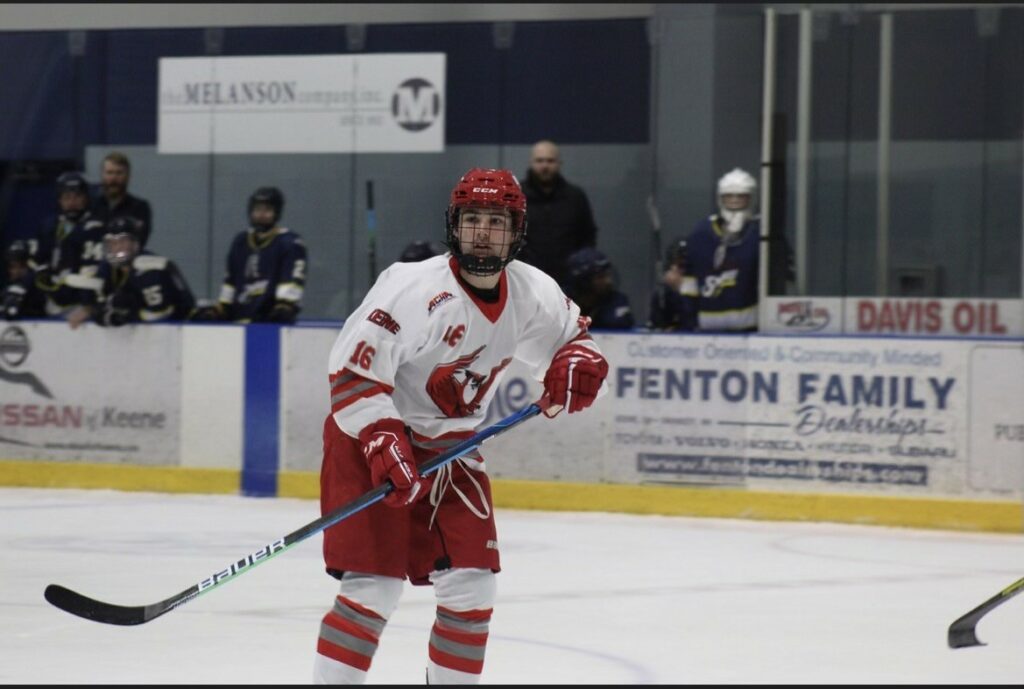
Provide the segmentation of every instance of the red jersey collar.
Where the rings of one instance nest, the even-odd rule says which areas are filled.
[[[504,268],[501,272],[498,285],[499,289],[499,296],[497,301],[492,303],[480,299],[473,291],[460,274],[457,260],[453,255],[449,260],[449,265],[457,281],[462,289],[476,305],[484,316],[492,323],[496,322],[503,311],[508,295],[507,278]]]

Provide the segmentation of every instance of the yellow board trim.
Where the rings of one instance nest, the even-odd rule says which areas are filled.
[[[0,485],[19,487],[107,489],[175,493],[203,493],[238,494],[240,489],[240,471],[236,470],[174,467],[153,467],[70,462],[18,461],[0,461]]]
[[[840,494],[782,493],[729,489],[613,484],[599,484],[491,479],[496,508],[559,511],[597,511],[617,513],[791,521],[831,522],[969,531],[1024,533],[1024,504],[1012,502]],[[60,488],[99,488],[136,491],[239,494],[241,473],[236,470],[22,461],[0,461],[0,486]],[[285,472],[278,474],[278,497],[319,499],[319,477],[317,472]]]
[[[957,530],[1024,533],[1024,503],[926,498],[765,492],[729,489],[613,484],[595,484],[491,479],[495,507],[555,511],[598,511],[618,513],[792,521],[815,521]],[[319,476],[312,472],[282,472],[279,476],[279,495],[283,497],[319,498]]]

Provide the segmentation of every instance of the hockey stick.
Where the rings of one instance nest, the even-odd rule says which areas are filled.
[[[1024,590],[1024,577],[1013,583],[985,602],[956,620],[950,626],[948,632],[948,643],[951,648],[957,648],[984,645],[976,636],[976,626],[981,618],[993,609]]]
[[[377,278],[376,262],[376,218],[374,202],[374,189],[372,180],[366,180],[367,207],[368,250],[369,276],[369,283],[372,288]]]
[[[136,625],[148,622],[216,588],[287,550],[309,537],[339,522],[385,497],[394,487],[389,483],[384,483],[347,504],[242,558],[187,589],[160,602],[143,606],[122,606],[95,600],[59,585],[53,584],[47,586],[43,595],[47,601],[64,611],[93,621],[117,625]],[[548,408],[548,401],[544,398],[495,423],[424,463],[420,468],[420,475],[427,475],[456,459],[479,447],[484,441],[505,431]]]

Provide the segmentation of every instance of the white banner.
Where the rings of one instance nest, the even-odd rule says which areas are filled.
[[[530,431],[496,438],[484,448],[490,473],[496,477],[599,482],[738,486],[761,490],[1000,498],[1024,496],[1024,346],[1018,343],[882,338],[714,337],[693,335],[595,334],[595,338],[610,361],[609,392],[587,413],[532,423]],[[512,366],[496,393],[494,419],[511,412],[536,397],[541,388]]]
[[[0,450],[5,458],[124,463],[142,465],[174,465],[178,463],[181,395],[181,342],[180,327],[149,325],[105,329],[90,323],[73,332],[64,321],[56,323],[29,323],[0,325]]]
[[[444,151],[445,71],[446,56],[442,53],[163,58],[159,59],[158,150],[162,153],[326,153],[437,152]]]

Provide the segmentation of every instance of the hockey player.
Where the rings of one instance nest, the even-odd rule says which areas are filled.
[[[583,315],[590,317],[592,329],[631,329],[634,325],[634,316],[627,296],[616,288],[613,267],[606,255],[594,247],[585,247],[569,255],[567,262],[569,294],[573,301],[578,304]]]
[[[756,213],[756,182],[752,176],[740,168],[735,168],[718,180],[717,193],[719,212],[708,217],[698,223],[688,239],[689,268],[696,281],[699,329],[705,332],[748,332],[757,330],[757,317],[760,229],[760,220]]]
[[[29,266],[30,253],[25,241],[15,240],[7,249],[4,256],[5,270],[4,290],[0,296],[0,317],[10,321],[22,318],[42,318],[46,316],[46,294],[36,286],[33,272]]]
[[[689,270],[688,243],[685,238],[679,238],[670,245],[666,253],[666,267],[660,282],[652,293],[650,301],[650,316],[646,327],[655,330],[669,332],[691,332],[697,329],[697,295],[696,282]]]
[[[283,210],[284,198],[280,190],[273,187],[263,187],[256,190],[248,199],[248,215],[250,227],[235,236],[227,256],[227,273],[221,288],[217,304],[197,311],[195,320],[228,320],[242,323],[261,322],[294,323],[300,310],[306,277],[307,252],[301,237],[287,228],[279,225]]]
[[[97,275],[100,285],[89,301],[70,313],[67,320],[74,329],[90,318],[104,326],[117,326],[140,322],[183,321],[191,314],[195,306],[194,297],[178,268],[170,259],[140,250],[145,233],[143,222],[129,215],[114,217],[108,224],[104,238],[105,261],[101,264]]]
[[[71,308],[88,300],[90,292],[98,285],[95,277],[103,257],[103,222],[93,217],[89,211],[90,198],[86,180],[78,173],[68,172],[58,176],[57,187],[60,213],[52,226],[45,227],[34,240],[29,241],[30,256],[28,265],[33,271],[36,285],[48,295],[47,311],[50,315],[65,313]]]
[[[383,630],[398,601],[406,576],[415,585],[433,584],[437,607],[427,652],[427,682],[434,684],[476,683],[480,680],[499,570],[499,555],[489,482],[481,455],[475,451],[423,479],[416,466],[469,436],[485,418],[499,382],[514,357],[527,366],[544,385],[547,415],[587,409],[602,390],[609,366],[587,332],[588,321],[549,275],[514,259],[524,241],[526,200],[516,178],[507,170],[471,168],[452,190],[446,216],[448,253],[413,263],[396,262],[382,273],[361,304],[346,321],[329,354],[331,408],[324,425],[324,453],[321,474],[321,508],[324,515],[388,480],[395,489],[381,501],[324,531],[324,556],[327,572],[340,580],[340,592],[321,624],[314,669],[316,683],[364,683]]]

